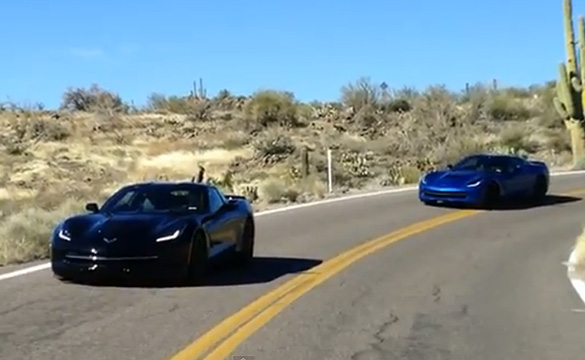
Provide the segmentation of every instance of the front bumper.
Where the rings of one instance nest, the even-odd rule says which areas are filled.
[[[178,277],[185,273],[188,265],[188,248],[182,248],[178,247],[164,251],[156,255],[121,256],[116,254],[106,254],[91,249],[73,250],[69,244],[61,244],[56,246],[52,243],[51,250],[51,265],[53,273],[60,277],[74,279],[94,279],[117,278],[161,280]]]
[[[472,187],[439,187],[420,184],[418,192],[419,200],[423,202],[437,202],[460,203],[478,203],[482,201],[484,190],[482,186]]]

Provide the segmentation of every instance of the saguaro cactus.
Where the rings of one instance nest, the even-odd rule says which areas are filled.
[[[301,175],[304,179],[305,178],[309,175],[310,170],[309,169],[310,164],[309,161],[309,150],[306,146],[301,149]]]
[[[566,63],[559,64],[559,78],[557,81],[557,95],[554,99],[554,105],[563,120],[570,134],[573,159],[574,164],[582,158],[585,154],[585,118],[584,114],[585,102],[585,94],[583,91],[583,85],[585,82],[585,68],[583,63],[585,60],[585,21],[583,16],[579,16],[579,35],[579,54],[580,64],[577,63],[576,48],[572,17],[572,4],[571,0],[563,0],[563,11],[564,37],[566,56]]]

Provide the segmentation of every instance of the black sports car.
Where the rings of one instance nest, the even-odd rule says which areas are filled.
[[[51,237],[51,259],[52,271],[58,278],[72,280],[80,276],[133,275],[150,278],[174,278],[198,280],[204,275],[210,260],[221,254],[234,256],[239,263],[244,264],[253,257],[255,232],[254,214],[251,205],[244,197],[224,194],[213,185],[191,182],[175,183],[143,183],[124,186],[107,199],[100,209],[96,203],[87,203],[86,208],[90,213],[69,217],[56,226]]]

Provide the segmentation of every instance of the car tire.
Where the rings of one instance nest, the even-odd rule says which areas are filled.
[[[188,265],[187,276],[189,282],[200,283],[204,279],[207,274],[209,261],[208,252],[205,234],[201,231],[196,231],[192,240],[192,248],[190,254],[190,260]]]
[[[245,223],[244,228],[242,232],[242,250],[236,253],[236,265],[247,265],[253,259],[254,253],[255,237],[255,233],[254,224],[252,220],[248,218]]]
[[[52,264],[51,269],[51,271],[54,278],[62,282],[71,282],[72,280],[71,276],[68,274],[58,271]]]
[[[58,273],[53,273],[53,277],[57,280],[61,282],[66,283],[72,282],[72,279],[69,277],[64,275],[56,274]]]
[[[485,189],[482,200],[482,206],[488,209],[489,209],[493,208],[498,201],[500,196],[500,191],[499,186],[495,183],[490,183]]]
[[[538,201],[543,199],[547,193],[548,189],[545,178],[541,176],[538,176],[536,180],[534,186],[532,194],[532,200]]]

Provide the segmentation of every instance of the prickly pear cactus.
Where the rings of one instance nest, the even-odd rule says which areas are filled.
[[[341,162],[345,170],[347,170],[351,176],[358,177],[368,177],[372,175],[369,167],[368,160],[366,155],[355,152],[347,152],[342,154],[341,158]]]

